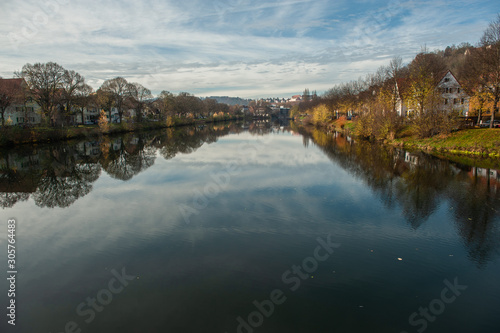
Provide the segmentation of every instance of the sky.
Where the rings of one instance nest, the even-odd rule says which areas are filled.
[[[476,44],[489,23],[495,19],[500,10],[498,0],[485,1],[439,0],[424,1],[402,0],[379,1],[365,0],[286,0],[282,1],[244,0],[112,0],[108,1],[80,0],[32,0],[14,1],[0,0],[0,77],[9,78],[25,64],[52,61],[83,75],[95,90],[107,79],[122,76],[130,82],[139,82],[156,94],[164,90],[176,93],[186,91],[200,97],[211,96],[229,96],[247,98],[274,97],[289,97],[303,92],[305,88],[321,93],[339,83],[349,81],[373,72],[396,56],[401,56],[407,63],[424,47],[431,51],[464,42]]]

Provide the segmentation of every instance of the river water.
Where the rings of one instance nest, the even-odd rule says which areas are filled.
[[[498,161],[483,161],[475,165],[358,142],[338,134],[258,123],[178,128],[177,129],[3,150],[0,156],[0,195],[2,227],[0,235],[4,271],[1,285],[1,332],[425,332],[500,332],[500,171],[495,169]],[[14,296],[8,296],[7,251],[8,219],[15,219],[16,280]],[[9,325],[6,307],[15,299],[16,326]]]

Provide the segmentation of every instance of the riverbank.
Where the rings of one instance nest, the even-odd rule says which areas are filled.
[[[407,126],[398,132],[395,139],[391,140],[384,140],[383,143],[392,146],[409,150],[418,150],[435,155],[443,156],[460,155],[468,156],[472,158],[479,157],[483,157],[496,158],[500,157],[500,129],[478,128],[462,129],[447,135],[442,134],[427,138],[420,138],[412,131],[411,127]],[[352,121],[343,119],[331,122],[321,128],[326,131],[336,131],[352,137],[356,137],[356,123]],[[301,123],[305,126],[313,126],[307,124]],[[363,139],[358,137],[362,141]]]
[[[120,124],[109,124],[107,131],[102,131],[98,125],[81,125],[73,127],[56,128],[50,127],[44,127],[22,128],[15,126],[0,128],[0,147],[20,145],[25,144],[48,143],[67,140],[94,137],[98,137],[104,135],[111,135],[121,133],[168,128],[174,127],[200,125],[212,123],[232,121],[246,119],[239,116],[220,120],[212,119],[198,119],[194,120],[184,119],[174,119],[170,125],[165,122],[124,123]]]
[[[425,152],[443,154],[441,153],[475,156],[492,157],[496,158],[500,157],[500,129],[478,128],[471,129],[463,129],[452,133],[448,135],[438,135],[433,137],[421,139],[413,135],[409,136],[403,136],[387,143],[406,149],[413,150],[417,149]]]

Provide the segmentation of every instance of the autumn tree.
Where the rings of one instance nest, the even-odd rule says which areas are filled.
[[[320,104],[313,109],[313,122],[318,126],[322,126],[327,125],[329,121],[331,118],[331,114],[328,108],[325,104]]]
[[[426,109],[432,109],[435,105],[435,101],[437,92],[435,88],[446,71],[446,66],[442,58],[433,53],[419,53],[409,65],[410,86],[408,90],[406,98],[414,109],[418,111],[418,115],[423,115]]]
[[[106,114],[104,110],[100,110],[100,115],[98,119],[98,125],[101,132],[102,133],[106,133],[109,131],[109,127],[108,120]]]
[[[491,116],[490,127],[493,127],[495,118],[495,113],[498,113],[499,109],[500,95],[500,13],[495,20],[489,24],[480,41],[480,47],[473,51],[471,55],[467,60],[469,64],[476,72],[478,82],[482,93],[486,90],[486,96],[488,96],[492,99],[493,103],[491,111]]]

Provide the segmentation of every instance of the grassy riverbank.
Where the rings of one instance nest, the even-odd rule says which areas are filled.
[[[168,125],[164,122],[125,123],[121,124],[109,124],[107,131],[102,132],[98,125],[81,125],[74,127],[55,128],[53,127],[43,127],[23,128],[15,126],[11,126],[0,128],[0,146],[11,146],[23,144],[48,143],[72,139],[98,137],[102,135],[110,135],[120,133],[167,128],[172,127],[192,125],[198,125],[235,120],[242,120],[244,117],[234,117],[230,118],[217,120],[213,119],[202,119],[192,120],[183,118],[174,120]]]
[[[463,129],[446,135],[442,134],[427,138],[420,138],[411,126],[405,126],[396,134],[396,138],[392,140],[383,140],[385,144],[411,150],[419,150],[439,156],[461,156],[461,160],[468,156],[470,160],[479,157],[500,158],[500,129],[479,128]],[[322,128],[326,131],[330,130],[334,130],[351,136],[356,137],[356,122],[339,119],[339,120],[326,123]]]
[[[403,136],[387,143],[402,147],[406,149],[416,149],[434,153],[441,153],[465,155],[491,157],[500,157],[500,129],[465,129],[457,131],[448,135],[439,135],[428,138],[419,138],[414,135]]]

